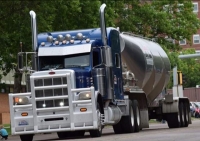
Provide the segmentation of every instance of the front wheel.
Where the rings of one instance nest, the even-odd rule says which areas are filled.
[[[102,115],[103,113],[102,109],[101,111],[102,107],[101,108],[99,103],[97,103],[97,107],[98,117],[97,116],[98,120],[98,129],[88,131],[90,132],[90,136],[93,137],[101,137],[102,133],[101,117],[101,113]]]
[[[33,139],[33,134],[28,134],[26,135],[20,135],[20,137],[21,141],[32,141]]]

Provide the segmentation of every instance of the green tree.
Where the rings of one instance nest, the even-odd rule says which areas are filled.
[[[67,0],[51,1],[25,1],[27,0],[21,1],[18,0],[14,1],[0,1],[0,20],[1,18],[0,27],[1,34],[0,37],[1,44],[0,49],[0,69],[2,73],[0,76],[5,75],[10,72],[11,68],[15,70],[15,81],[14,92],[20,92],[21,87],[21,83],[22,73],[18,71],[17,66],[17,53],[22,50],[23,52],[32,51],[32,44],[31,25],[29,11],[33,9],[36,13],[37,21],[38,33],[45,32],[59,31],[68,30],[81,29],[99,27],[99,8],[103,1],[97,0],[83,0],[85,1],[80,0],[66,1]],[[114,26],[116,15],[116,11],[112,8],[113,2],[108,2],[106,9],[107,26]],[[24,43],[23,44],[21,49],[20,42]]]
[[[50,25],[48,21],[52,21],[53,16],[51,16],[50,12],[51,14],[53,7],[53,5],[51,5],[51,2],[43,1],[45,2],[37,1],[0,1],[0,20],[1,18],[0,26],[0,30],[2,34],[0,36],[1,45],[0,48],[1,55],[0,56],[1,59],[0,64],[0,69],[2,73],[1,75],[5,75],[10,72],[11,69],[14,69],[16,73],[15,74],[15,81],[14,92],[20,92],[21,87],[21,83],[22,73],[18,71],[17,66],[17,53],[21,50],[20,46],[20,42],[23,42],[22,51],[31,51],[32,40],[31,35],[31,25],[29,11],[32,10],[36,11],[41,11],[37,16],[39,17],[38,20],[40,24],[40,21],[42,26],[38,26],[38,29],[44,31],[44,29],[49,30],[51,29],[51,23]],[[44,20],[44,18],[39,18],[42,17],[49,17]],[[42,7],[46,7],[45,9]]]
[[[178,69],[184,74],[186,81],[185,79],[184,87],[195,87],[195,86],[200,84],[200,63],[198,58],[190,58],[188,59],[183,59],[179,61],[177,67],[178,65]],[[182,51],[182,54],[195,54],[195,50],[193,49],[187,49]]]
[[[117,25],[121,28],[122,31],[129,31],[139,35],[152,38],[156,38],[158,43],[165,45],[166,49],[173,52],[181,49],[177,42],[171,44],[168,39],[173,39],[177,41],[184,39],[191,41],[191,35],[195,34],[200,27],[200,21],[195,13],[193,13],[193,5],[191,0],[173,0],[175,1],[169,0],[154,0],[151,2],[145,1],[136,0],[132,1],[125,1],[124,8],[120,10],[119,17],[119,21]]]

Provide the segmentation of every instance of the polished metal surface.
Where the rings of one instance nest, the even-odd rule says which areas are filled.
[[[114,84],[113,80],[114,80],[112,67],[105,67],[106,71],[106,77],[107,75],[106,79],[107,91],[107,95],[106,99],[114,99],[114,85],[112,84]]]
[[[101,33],[103,45],[107,45],[107,35],[105,21],[105,12],[106,4],[102,4],[99,10],[100,17],[100,21]]]
[[[36,15],[34,11],[30,11],[31,20],[32,34],[32,48],[35,53],[37,50],[37,45],[38,47],[37,43],[38,45],[37,34],[37,28],[36,19]],[[37,58],[36,54],[33,54],[32,59],[32,68],[33,70],[37,70]]]
[[[97,89],[103,97],[104,95],[105,97],[106,92],[105,79],[105,69],[101,68],[95,68],[94,70],[93,68],[92,74],[94,82],[94,84],[97,84]]]
[[[161,92],[168,82],[170,77],[169,70],[170,72],[170,63],[167,55],[160,45],[156,43],[149,40],[133,36],[133,35],[125,33],[121,33],[120,35],[123,39],[125,43],[125,46],[122,52],[122,63],[126,64],[128,69],[133,72],[135,76],[138,80],[137,85],[141,88],[142,88],[146,95],[149,103],[151,103]]]
[[[106,81],[106,86],[107,90],[106,92],[107,94],[105,98],[108,99],[112,99],[114,98],[113,79],[113,69],[112,71],[113,67],[112,60],[111,48],[107,46],[107,34],[105,20],[105,12],[106,4],[102,4],[99,10],[100,17],[100,21],[101,35],[102,41],[104,48],[104,50],[102,51],[104,58],[104,63],[106,63],[105,65]]]

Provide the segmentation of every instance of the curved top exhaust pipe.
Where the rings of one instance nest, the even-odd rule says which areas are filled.
[[[106,46],[107,44],[107,34],[106,30],[105,17],[105,11],[104,13],[106,5],[107,4],[102,4],[99,11],[100,17],[100,21],[101,33],[103,45]]]
[[[37,29],[36,20],[36,16],[35,12],[31,10],[30,12],[31,20],[32,35],[32,45],[33,51],[36,51],[37,49],[37,43],[38,45],[37,36]]]
[[[32,46],[33,52],[37,52],[38,41],[37,36],[37,27],[36,20],[36,16],[35,12],[31,10],[30,12],[31,20],[32,35]],[[36,71],[37,71],[38,67],[37,69],[37,54],[33,54],[32,59],[32,69]]]

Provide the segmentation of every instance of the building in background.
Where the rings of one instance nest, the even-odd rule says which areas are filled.
[[[0,79],[0,93],[12,93],[14,89],[14,70],[11,70],[10,73],[9,72],[6,76],[2,76],[2,79]],[[25,87],[26,83],[25,79],[25,75],[23,73],[21,85],[22,85],[22,91],[25,91]]]
[[[196,51],[196,53],[200,53],[200,29],[196,32],[198,33],[193,34],[191,38],[191,41],[192,45],[189,44],[186,39],[185,39],[181,41],[179,41],[179,45],[181,45],[184,49],[187,48],[194,48]],[[200,10],[199,8],[200,4],[200,1],[198,0],[192,0],[193,2],[193,12],[198,16],[196,17],[200,18],[200,12],[199,14]]]

